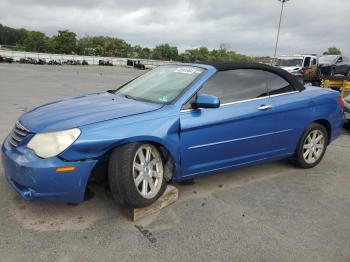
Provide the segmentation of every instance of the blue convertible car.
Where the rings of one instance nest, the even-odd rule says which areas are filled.
[[[114,198],[126,207],[144,207],[155,201],[164,191],[167,183],[278,159],[289,158],[302,168],[314,168],[321,160],[329,144],[340,135],[344,119],[343,102],[335,91],[313,87],[304,87],[291,75],[283,70],[265,65],[246,63],[208,63],[204,64],[172,64],[161,66],[129,82],[115,90],[68,99],[44,105],[22,115],[2,146],[2,159],[6,177],[10,185],[25,199],[40,199],[78,203],[83,201],[88,180],[100,166],[105,165],[108,182]]]

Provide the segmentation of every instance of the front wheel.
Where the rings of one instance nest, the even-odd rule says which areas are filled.
[[[307,128],[299,142],[294,160],[297,165],[303,168],[310,168],[314,167],[319,164],[325,154],[328,142],[328,138],[327,131],[324,126],[317,123],[313,123]]]
[[[111,191],[114,199],[125,207],[134,208],[140,208],[148,206],[154,202],[164,193],[166,186],[166,182],[164,176],[164,161],[159,151],[154,145],[147,143],[131,143],[133,144],[128,144],[114,150],[110,157],[108,174]]]

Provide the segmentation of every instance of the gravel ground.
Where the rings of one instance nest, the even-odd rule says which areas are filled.
[[[350,261],[350,179],[349,175],[350,133],[344,131],[343,135],[329,147],[324,159],[318,167],[310,170],[301,170],[290,165],[285,161],[279,161],[195,180],[193,185],[178,185],[180,192],[179,201],[159,213],[136,223],[129,222],[112,200],[110,193],[100,186],[93,186],[94,197],[78,206],[58,205],[40,202],[27,202],[19,198],[7,185],[0,165],[0,261],[185,261],[346,261]],[[16,119],[29,108],[57,99],[111,89],[142,73],[128,68],[106,67],[86,67],[64,66],[60,67],[0,64],[0,136],[1,142],[10,131]],[[139,230],[140,226],[152,235],[151,241]]]

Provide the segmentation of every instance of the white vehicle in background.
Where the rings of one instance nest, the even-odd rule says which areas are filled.
[[[298,77],[299,77],[306,82],[309,82],[318,81],[318,74],[317,76],[318,68],[318,59],[317,55],[284,55],[278,57],[275,66],[281,68]]]

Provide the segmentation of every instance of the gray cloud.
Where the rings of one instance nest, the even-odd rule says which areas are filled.
[[[42,0],[1,0],[0,5],[0,23],[14,27],[23,27],[44,32],[50,35],[54,34],[60,29],[69,29],[76,32],[79,36],[90,35],[108,35],[122,38],[132,43],[152,47],[160,43],[167,43],[176,45],[182,50],[202,46],[216,48],[222,43],[226,43],[235,51],[249,55],[272,55],[276,33],[280,7],[280,3],[276,0],[257,0],[253,1],[233,0],[181,0],[175,1],[163,0],[121,0],[117,1],[109,0],[62,0],[58,1]],[[350,54],[350,37],[347,33],[350,26],[350,20],[347,16],[350,11],[350,2],[345,0],[292,0],[286,4],[281,34],[279,53],[320,53],[330,46],[335,45],[342,49],[345,54]]]

